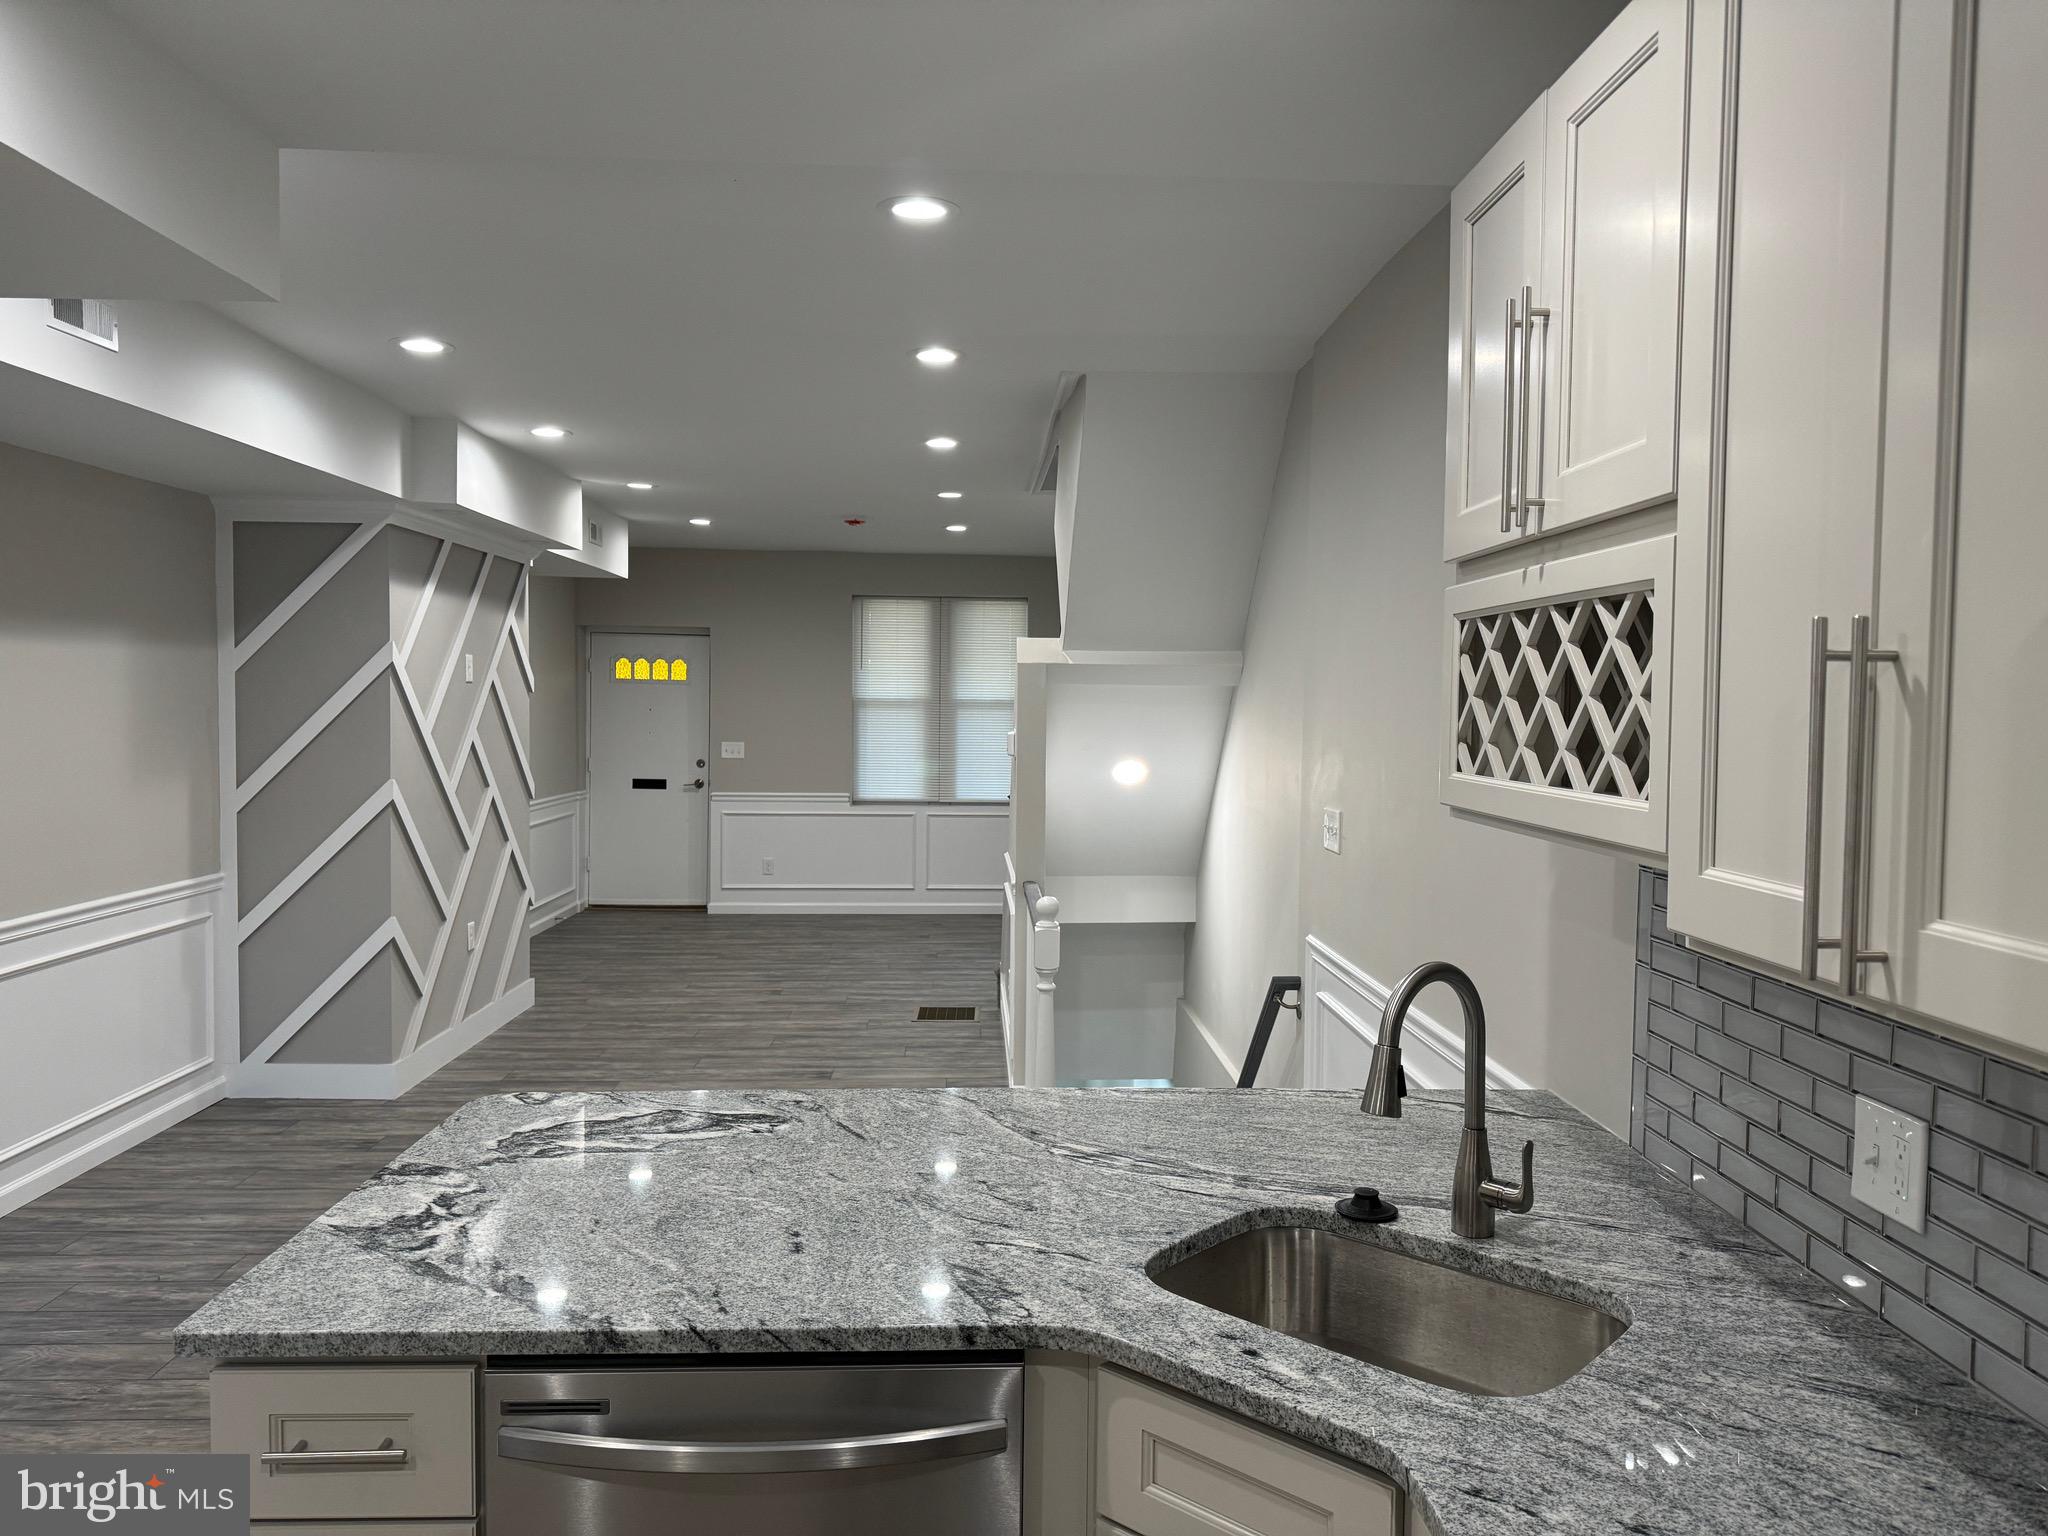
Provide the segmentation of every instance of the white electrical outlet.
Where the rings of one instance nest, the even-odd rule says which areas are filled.
[[[475,679],[474,654],[465,652],[463,659],[464,677],[465,683],[473,683]]]
[[[479,936],[479,925],[477,921],[471,919],[466,926],[466,940],[467,948],[472,951],[477,947]]]
[[[721,749],[721,757],[725,759],[743,759],[745,755],[745,745],[743,741],[725,741],[720,743]]]
[[[1851,1176],[1851,1197],[1918,1232],[1924,1229],[1928,1159],[1927,1123],[1859,1095],[1855,1100]]]
[[[1341,852],[1341,810],[1333,808],[1324,808],[1322,815],[1322,845],[1325,850],[1335,854]]]
[[[771,857],[764,857],[761,862],[761,873],[765,876],[772,876],[775,872],[775,860]]]

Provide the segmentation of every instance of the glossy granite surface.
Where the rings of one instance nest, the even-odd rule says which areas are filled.
[[[1496,1162],[1505,1170],[1524,1136],[1537,1141],[1537,1208],[1481,1243],[1451,1236],[1447,1206],[1460,1117],[1454,1094],[1416,1094],[1399,1122],[1362,1118],[1352,1096],[1274,1091],[854,1090],[507,1096],[471,1103],[186,1322],[176,1334],[181,1353],[246,1358],[1045,1347],[1090,1352],[1388,1473],[1411,1489],[1442,1536],[1513,1536],[1533,1532],[2014,1533],[2048,1530],[2048,1441],[1962,1377],[1650,1167],[1625,1145],[1547,1094],[1496,1094],[1490,1102]],[[1246,1323],[1161,1291],[1147,1271],[1242,1228],[1294,1222],[1340,1227],[1330,1200],[1356,1182],[1379,1184],[1404,1215],[1359,1237],[1601,1305],[1632,1326],[1577,1378],[1533,1397],[1488,1400],[1425,1384]]]

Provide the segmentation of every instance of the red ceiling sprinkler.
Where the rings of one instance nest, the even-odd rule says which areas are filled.
[[[866,519],[855,517],[843,519],[846,525],[850,527],[859,527],[864,525]]]

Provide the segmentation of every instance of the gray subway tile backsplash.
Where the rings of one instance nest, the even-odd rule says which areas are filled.
[[[1691,1189],[1806,1265],[1842,1295],[1870,1309],[2048,1429],[2048,1075],[1691,951],[1667,928],[1665,876],[1645,869],[1639,890],[1631,1133],[1635,1146]],[[1924,1230],[1916,1232],[1851,1199],[1847,1173],[1856,1094],[1865,1095],[1931,1122],[1929,1201]]]

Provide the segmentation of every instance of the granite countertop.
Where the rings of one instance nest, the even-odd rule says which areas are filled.
[[[1489,1103],[1497,1162],[1505,1169],[1525,1136],[1537,1142],[1535,1212],[1501,1216],[1495,1240],[1469,1243],[1450,1234],[1448,1199],[1461,1114],[1455,1094],[1415,1093],[1398,1121],[1363,1118],[1352,1095],[1280,1091],[857,1090],[505,1096],[474,1101],[187,1320],[175,1333],[179,1353],[237,1358],[1049,1348],[1089,1352],[1387,1473],[1410,1489],[1441,1536],[1518,1536],[1522,1533],[2015,1533],[2048,1530],[2048,1439],[1867,1311],[1838,1295],[1551,1095],[1495,1093]],[[1632,1326],[1579,1376],[1534,1397],[1483,1398],[1437,1387],[1236,1320],[1154,1286],[1147,1271],[1248,1226],[1309,1223],[1600,1305]],[[1404,1212],[1395,1225],[1361,1229],[1334,1217],[1330,1201],[1357,1181],[1377,1184]]]

